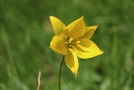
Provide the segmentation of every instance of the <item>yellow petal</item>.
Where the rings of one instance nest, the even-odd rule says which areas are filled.
[[[54,36],[50,44],[50,48],[56,52],[60,54],[65,55],[67,54],[67,47],[65,43],[61,37],[59,36]]]
[[[83,15],[82,17],[74,21],[70,24],[67,26],[69,33],[69,38],[72,37],[73,38],[77,38],[83,36],[85,34],[86,28],[84,21],[83,17],[84,19]]]
[[[94,25],[96,26],[92,26],[86,27],[86,34],[85,32],[84,36],[81,37],[81,39],[90,39],[93,35],[95,31],[98,26],[99,25]]]
[[[75,76],[76,78],[77,74],[78,68],[79,65],[77,56],[75,52],[71,49],[69,49],[66,56],[65,55],[65,60],[66,64],[73,73]]]
[[[50,16],[50,20],[55,33],[57,36],[61,34],[62,32],[66,27],[64,23],[57,18],[53,16]]]
[[[90,41],[91,42],[90,47],[88,47],[86,51],[82,51],[84,50],[80,47],[79,48],[75,47],[75,50],[78,56],[79,57],[85,59],[94,57],[103,53],[103,50],[102,52],[94,42]]]
[[[81,42],[75,45],[74,44],[74,48],[78,49],[79,50],[84,52],[89,50],[89,48],[91,44],[91,40],[87,39],[82,39],[79,41]]]

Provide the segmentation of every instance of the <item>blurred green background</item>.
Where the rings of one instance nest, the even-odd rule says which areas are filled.
[[[42,90],[57,90],[58,88],[57,79],[59,62],[60,62],[61,55],[54,52],[49,48],[49,44],[51,40],[54,35],[49,18],[50,15],[54,16],[58,18],[63,21],[66,25],[84,15],[86,26],[100,24],[96,31],[92,39],[104,52],[104,54],[87,60],[78,59],[80,64],[77,78],[75,78],[71,72],[64,63],[62,69],[61,82],[62,90],[134,90],[134,24],[134,0],[0,0],[0,90],[36,90],[37,86],[37,79],[39,70],[41,70],[42,74],[41,82]]]

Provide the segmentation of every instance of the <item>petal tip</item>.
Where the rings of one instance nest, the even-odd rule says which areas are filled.
[[[98,28],[99,24],[95,25],[94,29],[96,30]]]
[[[84,16],[83,16],[80,18],[84,18]]]
[[[105,53],[103,52],[105,51],[101,51],[101,54]]]
[[[50,20],[51,19],[55,16],[49,16]]]
[[[103,51],[98,51],[101,53],[97,53],[99,54],[95,56],[97,56],[101,55],[105,52]]]
[[[77,76],[77,71],[72,71],[73,74],[76,79]]]
[[[78,74],[74,73],[75,78],[78,76],[76,75]]]
[[[51,23],[54,19],[58,19],[57,18],[53,16],[49,16]]]
[[[53,18],[55,16],[50,16],[48,17]]]
[[[80,19],[84,19],[84,16],[81,16]]]

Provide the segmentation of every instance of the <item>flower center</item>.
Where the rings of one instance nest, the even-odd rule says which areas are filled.
[[[81,42],[78,40],[73,39],[75,38],[67,38],[69,39],[65,42],[69,48],[72,48],[75,44],[79,44]]]

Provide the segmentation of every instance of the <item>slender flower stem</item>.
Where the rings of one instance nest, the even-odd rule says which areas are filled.
[[[64,54],[61,58],[61,60],[59,66],[58,79],[59,90],[61,90],[60,81],[61,71],[62,65],[64,58]]]

